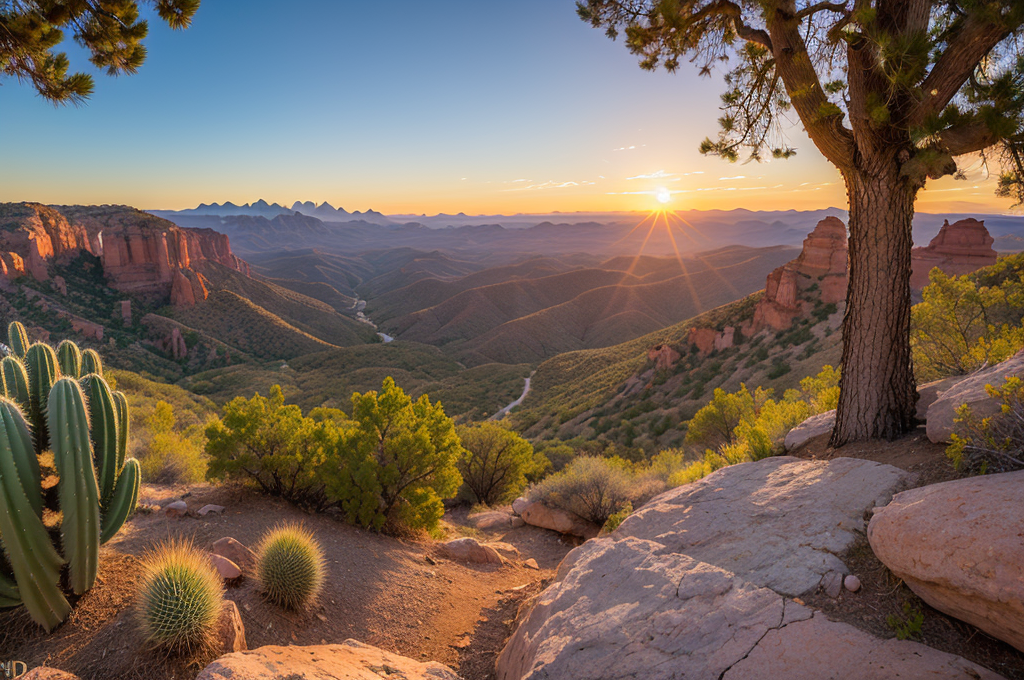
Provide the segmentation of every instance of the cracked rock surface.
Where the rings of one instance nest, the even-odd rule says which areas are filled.
[[[661,494],[624,522],[610,537],[590,540],[567,555],[558,572],[558,581],[540,594],[497,660],[498,680],[565,678],[580,680],[699,678],[717,679],[926,677],[936,679],[993,679],[999,677],[965,660],[918,644],[879,640],[846,624],[832,622],[789,598],[817,587],[823,573],[848,571],[836,554],[844,552],[864,529],[866,511],[889,501],[906,474],[894,467],[863,460],[808,461],[782,457],[724,468],[698,482]]]

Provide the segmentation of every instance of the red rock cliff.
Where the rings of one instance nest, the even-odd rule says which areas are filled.
[[[936,266],[948,275],[962,275],[971,273],[979,269],[996,263],[997,255],[992,246],[994,241],[983,222],[972,218],[967,218],[951,225],[947,220],[927,247],[920,247],[912,249],[912,266],[911,288],[918,292],[928,284],[930,271]]]
[[[820,298],[825,304],[845,301],[848,281],[848,250],[846,228],[843,222],[835,217],[828,217],[818,223],[813,231],[804,239],[802,253],[794,260],[773,271],[767,278],[765,294],[755,310],[752,326],[744,332],[755,332],[766,327],[782,330],[790,327],[794,319],[806,312],[797,294],[817,284]]]
[[[0,274],[10,278],[28,273],[41,280],[47,278],[48,263],[85,250],[100,258],[108,284],[116,290],[155,299],[171,298],[172,304],[195,304],[207,295],[201,276],[193,270],[204,262],[215,262],[249,275],[249,265],[232,254],[227,236],[212,230],[182,228],[164,219],[124,206],[51,207],[30,203],[0,205]]]

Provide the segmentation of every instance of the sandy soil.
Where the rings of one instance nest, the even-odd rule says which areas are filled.
[[[253,546],[265,530],[282,521],[301,521],[314,532],[324,548],[328,569],[327,584],[317,604],[305,614],[293,614],[267,603],[249,577],[226,590],[226,597],[238,603],[250,648],[271,644],[323,644],[352,638],[417,659],[439,661],[459,671],[466,680],[484,680],[493,676],[494,659],[510,633],[521,601],[538,592],[553,576],[558,562],[572,547],[556,534],[529,526],[491,534],[470,527],[464,509],[445,519],[451,536],[471,535],[482,541],[503,541],[517,548],[505,565],[467,565],[442,559],[430,539],[396,539],[357,529],[332,516],[307,514],[284,502],[237,487],[198,487],[190,490],[148,486],[143,489],[142,502],[162,505],[185,495],[191,515],[175,520],[158,513],[136,515],[115,539],[101,550],[100,582],[79,600],[70,618],[49,636],[32,623],[23,609],[0,613],[0,658],[24,660],[30,667],[45,664],[74,672],[84,679],[159,678],[192,679],[215,654],[199,654],[195,658],[167,657],[148,648],[138,633],[134,617],[134,582],[139,556],[164,539],[182,536],[205,548],[226,535]],[[208,503],[227,506],[224,515],[192,516],[193,512]],[[531,556],[540,564],[540,571],[522,566]]]

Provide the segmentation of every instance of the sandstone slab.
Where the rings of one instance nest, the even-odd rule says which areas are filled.
[[[823,576],[831,570],[845,575],[849,570],[837,556],[849,548],[865,528],[864,513],[876,506],[885,505],[906,480],[906,473],[892,466],[859,459],[839,458],[828,461],[811,461],[782,456],[723,468],[699,481],[678,487],[658,496],[623,521],[615,534],[655,541],[663,545],[666,552],[681,553],[736,574],[757,585],[769,587],[785,595],[796,596],[817,587]]]
[[[788,432],[783,443],[786,451],[791,451],[801,446],[811,439],[831,432],[835,426],[836,416],[835,409],[810,417]]]
[[[52,667],[37,667],[30,670],[23,675],[13,676],[23,680],[78,680],[78,676],[72,674]],[[7,670],[0,666],[0,671]],[[20,669],[15,669],[16,672]]]
[[[937,401],[942,394],[962,380],[964,376],[954,376],[934,381],[918,386],[918,400],[916,406],[916,416],[918,420],[924,422],[927,418],[928,408]]]
[[[590,540],[573,551],[573,567],[561,581],[544,590],[497,660],[498,680],[561,678],[588,680],[643,677],[647,680],[666,680],[677,678],[716,678],[748,653],[769,630],[791,620],[810,617],[812,613],[766,588],[755,586],[720,568],[683,555],[659,553],[661,544],[635,538]]]
[[[987,384],[999,388],[1008,377],[1024,377],[1024,349],[1008,359],[996,365],[967,376],[944,391],[927,410],[927,435],[930,441],[937,443],[947,442],[954,431],[956,411],[961,405],[968,404],[977,417],[987,417],[999,412],[1000,402],[990,396],[986,389]]]
[[[470,537],[448,540],[438,546],[438,550],[446,557],[456,561],[484,564],[488,563],[495,564],[503,563],[502,558],[493,547],[483,544]]]
[[[962,479],[914,489],[898,494],[888,506],[876,512],[868,528],[868,537],[875,555],[926,602],[937,609],[974,625],[989,634],[1024,651],[1024,580],[1021,569],[1024,564],[1024,542],[1021,529],[1024,523],[1024,470]]]
[[[352,640],[339,644],[304,646],[265,646],[252,650],[227,654],[208,665],[195,680],[276,680],[288,678],[304,678],[310,680],[380,680],[382,676],[400,680],[459,680],[459,676],[446,666],[435,662],[419,662]]]
[[[878,680],[884,678],[943,680],[998,680],[1002,677],[960,657],[933,649],[919,643],[894,639],[881,640],[844,623],[829,621],[819,612],[812,617],[770,630],[745,658],[734,665],[722,676],[722,680]]]

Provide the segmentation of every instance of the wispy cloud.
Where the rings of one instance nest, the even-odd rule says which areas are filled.
[[[720,176],[719,181],[731,181],[745,179],[746,177],[741,175],[740,176],[726,177],[721,177]]]
[[[614,151],[618,151],[635,150],[637,147],[634,145],[633,145],[626,147],[622,147],[614,149],[612,150]]]
[[[586,186],[597,184],[593,181],[588,180],[574,181],[560,181],[548,180],[548,181],[505,189],[502,191],[523,191],[540,190],[559,189]]]

